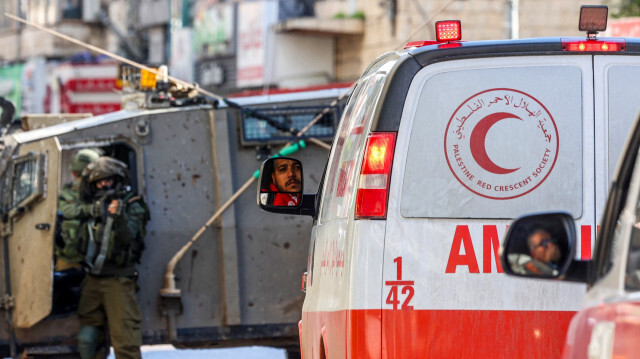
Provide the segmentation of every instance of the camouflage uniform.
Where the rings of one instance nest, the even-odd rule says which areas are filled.
[[[128,174],[124,163],[108,157],[102,157],[87,167],[85,172],[89,171],[86,177],[89,183],[94,183],[106,177],[116,178],[120,185],[115,193],[106,194],[98,192],[94,197],[95,204],[102,204],[102,214],[92,216],[84,228],[82,236],[87,252],[85,260],[89,267],[89,272],[84,283],[78,310],[79,319],[81,326],[78,336],[78,346],[82,358],[90,358],[96,354],[96,348],[105,325],[108,324],[111,342],[117,358],[141,358],[140,348],[142,344],[141,327],[141,314],[136,298],[136,264],[139,260],[142,250],[146,223],[149,218],[148,208],[141,198],[122,185],[127,182]],[[109,214],[107,208],[112,199],[117,197],[119,210],[116,214]]]
[[[97,149],[92,149],[88,148],[76,151],[72,157],[69,169],[73,173],[75,178],[73,182],[65,184],[59,195],[58,202],[58,211],[62,217],[60,223],[60,237],[56,242],[55,250],[56,258],[56,270],[61,271],[70,268],[80,268],[80,263],[84,256],[80,250],[79,233],[81,222],[93,214],[94,209],[92,205],[81,202],[79,196],[79,182],[80,175],[86,166],[97,159],[102,152]]]

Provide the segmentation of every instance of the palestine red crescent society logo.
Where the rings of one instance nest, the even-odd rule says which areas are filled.
[[[531,192],[544,182],[553,169],[557,158],[559,143],[557,127],[552,116],[543,104],[531,95],[514,89],[500,88],[483,91],[471,96],[456,109],[448,123],[445,136],[445,154],[450,170],[459,182],[470,191],[485,198],[503,200],[516,198]],[[509,167],[495,158],[503,158],[513,149],[500,147],[500,143],[489,143],[489,137],[495,140],[496,136],[489,136],[492,129],[496,130],[503,121],[512,129],[519,132],[519,138],[524,138],[526,143],[517,143],[526,149],[526,155],[511,159]],[[504,143],[513,145],[513,141]],[[509,136],[508,132],[502,136]]]

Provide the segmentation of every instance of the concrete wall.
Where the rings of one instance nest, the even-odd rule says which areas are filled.
[[[274,63],[273,80],[280,87],[302,87],[331,82],[334,76],[334,65],[332,60],[334,57],[334,39],[326,36],[304,36],[292,34],[278,34],[275,43],[276,49]]]

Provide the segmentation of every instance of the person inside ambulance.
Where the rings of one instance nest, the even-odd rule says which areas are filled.
[[[285,207],[297,206],[300,202],[302,194],[302,167],[300,161],[290,158],[276,158],[275,160],[266,162],[273,165],[272,169],[268,167],[264,171],[271,171],[271,182],[262,186],[262,190],[267,196],[262,197],[265,201],[274,206]],[[267,175],[262,178],[269,178]]]
[[[522,264],[525,271],[531,274],[546,275],[558,275],[558,266],[562,256],[557,240],[556,241],[546,229],[537,229],[530,234],[527,239],[527,243],[531,260],[530,260]]]

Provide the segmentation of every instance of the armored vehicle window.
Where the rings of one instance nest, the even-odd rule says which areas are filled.
[[[28,155],[15,161],[13,167],[13,171],[11,189],[10,209],[26,205],[32,200],[42,194],[42,178],[40,168],[41,162],[40,157],[33,155]]]
[[[332,139],[334,135],[334,130],[339,119],[343,103],[335,106],[317,106],[278,108],[251,109],[252,111],[244,111],[242,114],[242,144],[246,145],[267,143],[284,142],[295,139],[294,135],[283,130],[293,129],[300,130],[310,123],[317,115],[322,114],[322,116],[315,125],[308,130],[303,137],[312,137],[320,139]]]

